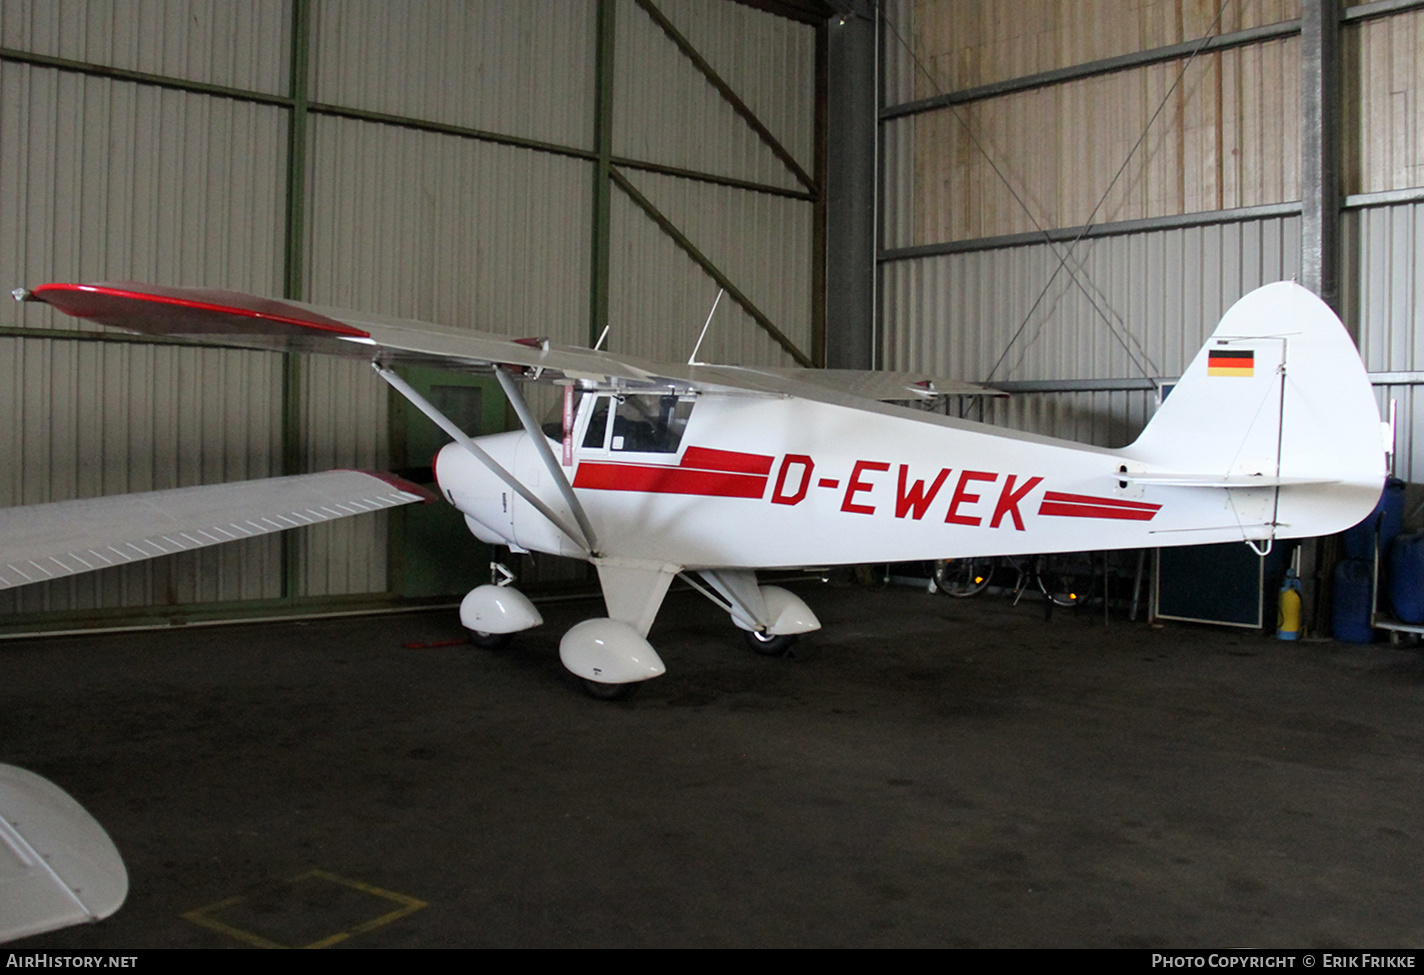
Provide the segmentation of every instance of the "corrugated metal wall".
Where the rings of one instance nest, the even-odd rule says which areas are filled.
[[[1019,92],[912,117],[887,132],[888,152],[913,155],[914,217],[885,243],[897,247],[1039,230],[1299,200],[1298,39],[1287,39]],[[1119,165],[1131,157],[1130,167],[1119,175]]]
[[[1069,243],[1027,245],[895,261],[887,264],[883,290],[887,367],[953,370],[956,375],[1001,381],[1172,377],[1179,375],[1231,302],[1256,286],[1295,275],[1300,267],[1298,217],[1224,223],[1082,239],[1072,249],[1069,264],[1058,270]]]
[[[895,4],[889,13],[897,24],[914,30],[913,56],[900,45],[886,50],[889,67],[886,104],[910,101],[940,92],[956,91],[1196,39],[1206,34],[1218,34],[1277,23],[1299,17],[1299,0],[1118,0],[918,0],[913,4],[916,23],[910,28],[908,5]],[[917,59],[925,70],[912,68]]]
[[[614,153],[658,164],[792,189],[799,185],[790,173],[660,29],[632,0],[619,0],[616,59],[617,99],[614,111]],[[657,6],[807,171],[813,170],[814,31],[803,25],[765,15],[736,3],[708,3],[703,0],[661,0]]]
[[[1345,30],[1347,128],[1349,135],[1346,144],[1348,193],[1363,193],[1424,187],[1424,57],[1424,11],[1414,10],[1362,22]]]
[[[793,172],[738,114],[636,2],[619,0],[617,18],[613,155],[787,191],[777,194],[624,166],[623,176],[666,217],[804,354],[812,352],[813,205]],[[704,0],[663,0],[657,7],[740,98],[805,172],[814,172],[815,31],[809,26],[765,15],[736,3],[709,3]],[[718,291],[717,282],[675,245],[625,192],[613,199],[610,324],[609,349],[685,362]],[[792,366],[796,362],[743,307],[724,299],[699,356],[703,361]]]
[[[138,1],[0,0],[0,280],[7,288],[58,280],[133,280],[227,288],[570,342],[589,340],[595,244],[599,0],[426,0],[397,4],[366,0]],[[385,466],[389,459],[389,392],[362,364],[120,341],[41,306],[5,304],[1,314],[0,435],[15,463],[0,480],[0,506],[279,474],[292,457],[300,470]],[[812,349],[814,192],[808,191],[653,19],[663,15],[808,172],[814,172],[816,29],[724,0],[613,1],[612,160],[616,171],[801,349]],[[387,519],[379,515],[304,530],[288,565],[281,540],[266,538],[0,595],[6,625],[156,607],[178,614],[189,604],[381,594],[387,589]],[[612,348],[685,359],[718,286],[632,197],[611,183],[608,282]],[[751,364],[789,362],[788,354],[744,308],[725,300],[701,356]],[[298,184],[288,186],[291,131],[302,136]],[[293,86],[292,65],[306,60],[305,86]]]
[[[1397,405],[1396,470],[1410,481],[1424,481],[1424,397],[1421,392],[1424,370],[1424,224],[1424,68],[1419,54],[1424,41],[1424,11],[1413,10],[1366,21],[1348,29],[1343,36],[1347,69],[1346,188],[1356,206],[1348,212],[1343,237],[1346,252],[1342,285],[1342,305],[1356,330],[1368,369],[1383,379],[1376,384],[1383,409],[1391,398]]]
[[[699,250],[734,280],[751,301],[802,351],[812,348],[811,296],[811,205],[802,201],[652,173],[635,173],[629,178],[648,199],[698,244]],[[684,254],[625,194],[614,198],[612,279],[618,283],[610,311],[609,349],[677,362],[686,361],[718,293],[718,284]],[[793,365],[797,364],[744,309],[724,297],[699,352],[700,361],[744,364]],[[747,246],[749,234],[756,240],[755,246]]]
[[[6,0],[0,7],[0,47],[184,80],[272,94],[284,94],[288,87],[290,0],[130,0],[120,3],[85,0]]]
[[[931,367],[961,379],[1113,386],[1113,381],[1176,376],[1225,308],[1252,287],[1300,273],[1300,39],[1279,29],[1188,61],[1180,58],[1083,77],[1032,79],[1033,75],[1236,30],[1291,25],[1299,3],[1045,2],[1036,17],[1019,4],[984,1],[889,3],[885,36],[885,101],[888,106],[999,83],[1018,90],[989,90],[956,107],[887,115],[882,127],[881,342],[887,367]],[[1382,404],[1391,394],[1400,400],[1400,472],[1420,480],[1413,390],[1424,373],[1413,351],[1424,320],[1419,298],[1424,279],[1418,247],[1424,178],[1420,52],[1424,12],[1416,8],[1378,16],[1342,8],[1345,209],[1342,228],[1341,310],[1379,384]],[[1125,381],[1112,390],[1024,393],[988,408],[995,422],[1110,445],[1130,441],[1155,408],[1155,394]],[[1031,233],[1107,223],[1075,244],[1033,242]]]
[[[53,280],[145,280],[280,293],[280,240],[286,124],[275,107],[4,61],[0,66],[0,278],[7,288]],[[11,462],[0,486],[0,504],[21,504],[280,474],[280,363],[273,356],[253,353],[9,336],[2,340],[8,366],[0,374],[0,426]],[[0,613],[89,610],[280,596],[280,544],[262,539],[13,591],[0,596]],[[246,66],[210,56],[220,24],[202,34],[189,18],[178,17],[203,55],[185,60],[131,36],[129,25],[110,35],[94,4],[7,4],[0,25],[5,47],[32,40],[39,48],[149,67],[176,65],[190,75],[254,78],[267,60],[259,42],[242,51]],[[37,306],[5,302],[0,325],[35,330],[89,328]],[[137,23],[153,23],[161,5],[142,6]]]

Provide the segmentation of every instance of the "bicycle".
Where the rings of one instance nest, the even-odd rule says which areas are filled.
[[[937,589],[954,598],[967,598],[978,594],[988,587],[991,582],[997,559],[991,557],[974,557],[970,558],[936,560],[933,581]]]
[[[1030,587],[1035,588],[1053,605],[1066,608],[1079,605],[1091,596],[1093,588],[1093,572],[1090,560],[1085,569],[1081,563],[1084,555],[1070,554],[963,558],[937,560],[933,578],[937,589],[954,598],[972,597],[988,588],[997,570],[1007,568],[1016,574],[1011,590],[1015,606]]]

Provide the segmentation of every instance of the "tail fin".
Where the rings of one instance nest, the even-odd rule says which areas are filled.
[[[1231,308],[1136,442],[1121,451],[1129,481],[1226,490],[1227,499],[1248,537],[1304,537],[1335,533],[1356,524],[1374,508],[1385,477],[1384,443],[1373,391],[1355,346],[1334,312],[1310,291],[1288,281],[1251,291]]]

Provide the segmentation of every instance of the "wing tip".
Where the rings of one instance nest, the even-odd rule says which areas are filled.
[[[225,290],[161,286],[136,282],[120,281],[89,284],[60,282],[46,283],[27,291],[19,289],[12,293],[19,300],[44,302],[67,314],[134,331],[173,334],[205,334],[220,332],[271,334],[306,334],[315,331],[345,338],[371,338],[366,331],[289,302]],[[236,327],[237,322],[261,322],[262,329]]]
[[[425,504],[433,503],[439,500],[439,496],[427,488],[392,473],[383,471],[363,470],[352,470],[351,473],[359,473],[379,480],[399,490],[416,496]]]

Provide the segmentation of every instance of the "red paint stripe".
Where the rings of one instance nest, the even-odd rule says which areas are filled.
[[[573,487],[603,490],[759,499],[764,495],[768,477],[730,472],[690,470],[682,467],[586,462],[579,466],[574,481]]]
[[[422,499],[422,503],[433,503],[438,500],[438,495],[420,485],[388,472],[368,470],[361,470],[356,472],[378,479],[404,492],[416,495]]]
[[[770,456],[691,446],[687,448],[679,466],[686,468],[767,476],[772,468],[773,458]]]
[[[1060,502],[1073,504],[1099,506],[1155,512],[1161,508],[1160,504],[1133,501],[1125,499],[1088,496],[1061,492],[1047,491],[1044,497],[1044,502]]]
[[[1045,499],[1041,504],[1037,514],[1042,515],[1119,520],[1127,520],[1150,521],[1156,514],[1156,510],[1148,511],[1111,507],[1051,502]]]
[[[1046,492],[1037,513],[1041,515],[1082,518],[1150,521],[1162,505],[1115,498],[1108,498],[1059,492]]]
[[[342,336],[368,338],[369,333],[316,313],[287,303],[228,291],[164,287],[123,283],[94,285],[54,283],[35,288],[33,296],[70,315],[133,331],[164,334],[204,334],[242,331],[248,334],[292,334],[315,330]],[[262,323],[262,327],[253,327],[252,322]]]

